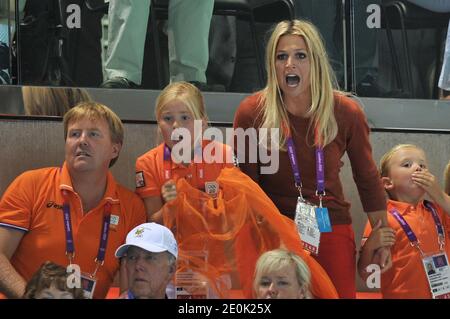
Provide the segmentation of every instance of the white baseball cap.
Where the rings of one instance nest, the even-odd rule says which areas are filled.
[[[177,243],[173,234],[168,228],[162,225],[153,222],[151,223],[145,223],[138,226],[129,232],[126,238],[126,243],[122,245],[116,250],[115,255],[117,258],[123,257],[130,246],[135,246],[150,252],[155,252],[155,253],[167,251],[177,258],[178,254],[178,248]]]

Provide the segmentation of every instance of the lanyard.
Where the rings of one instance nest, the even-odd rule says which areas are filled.
[[[98,270],[104,263],[104,261],[108,239],[110,222],[111,210],[111,203],[107,202],[104,206],[104,210],[102,228],[98,252],[95,259],[96,267],[91,277],[95,277]],[[67,192],[63,190],[64,203],[63,204],[63,212],[65,233],[66,247],[66,254],[69,259],[69,264],[72,264],[73,259],[75,255],[75,251],[71,221],[70,209],[70,205],[67,199]]]
[[[196,167],[198,183],[197,187],[200,189],[204,189],[205,185],[204,167],[204,163],[202,155],[202,148],[197,146],[194,150],[194,158],[198,156],[201,160],[197,163],[194,161]],[[171,152],[170,148],[166,145],[164,145],[164,153],[163,157],[164,163],[164,177],[166,181],[170,179],[172,175],[171,173],[172,161]]]
[[[320,204],[320,208],[322,205],[322,198],[326,195],[325,190],[325,175],[324,173],[325,169],[325,165],[323,147],[317,146],[315,150],[316,166],[316,184],[317,182],[316,194],[319,198]],[[301,190],[303,186],[301,180],[300,172],[296,155],[296,150],[294,142],[292,136],[289,131],[287,138],[287,150],[290,163],[294,174],[295,186],[299,191],[301,199],[303,198]],[[316,134],[317,137],[317,131]]]
[[[409,225],[401,214],[394,208],[389,211],[398,222],[407,236],[412,246],[417,248],[423,257],[424,254],[420,247],[420,243],[417,237]],[[438,215],[433,205],[429,201],[424,201],[424,205],[426,208],[432,215],[435,223],[438,236],[439,248],[442,252],[445,245],[445,235],[442,224]]]

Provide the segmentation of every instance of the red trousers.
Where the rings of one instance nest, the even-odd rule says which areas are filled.
[[[356,274],[356,251],[354,235],[352,225],[333,225],[332,227],[333,231],[329,233],[322,233],[320,241],[319,254],[315,258],[327,273],[335,286],[340,298],[356,298],[356,282],[355,278]]]

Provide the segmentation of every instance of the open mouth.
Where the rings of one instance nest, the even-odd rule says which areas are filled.
[[[300,81],[300,77],[297,75],[292,74],[288,74],[286,77],[286,82],[289,87],[294,87],[298,86],[298,85]]]

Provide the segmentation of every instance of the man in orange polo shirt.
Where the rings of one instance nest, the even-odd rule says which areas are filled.
[[[87,102],[79,105],[69,111],[64,118],[65,150],[65,161],[62,167],[45,168],[26,172],[16,178],[6,191],[0,203],[0,292],[10,298],[18,298],[22,296],[26,283],[37,269],[47,260],[66,266],[70,264],[78,265],[82,276],[67,284],[80,284],[89,290],[85,292],[96,298],[104,298],[120,265],[114,255],[115,250],[123,243],[129,231],[145,221],[145,208],[139,197],[116,182],[109,170],[118,158],[123,142],[123,126],[118,116],[105,106],[94,102]]]

